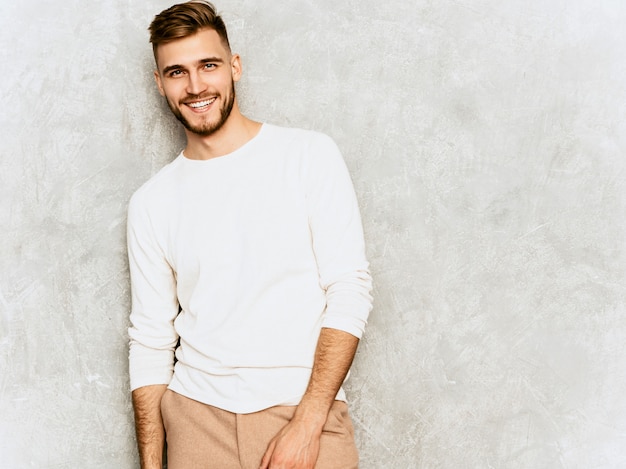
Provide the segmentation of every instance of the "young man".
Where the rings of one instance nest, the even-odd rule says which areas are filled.
[[[239,112],[234,85],[242,76],[241,58],[231,52],[223,21],[209,2],[193,1],[171,7],[156,16],[149,29],[157,68],[154,74],[159,91],[185,129],[187,144],[179,156],[135,192],[129,206],[128,241],[132,289],[130,340],[130,376],[139,450],[142,468],[161,468],[165,439],[169,469],[285,469],[331,469],[357,468],[358,458],[342,385],[348,372],[371,307],[371,287],[358,208],[349,176],[338,149],[329,137],[310,131],[282,128],[249,120]]]

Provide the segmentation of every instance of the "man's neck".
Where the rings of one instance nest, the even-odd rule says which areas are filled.
[[[258,134],[262,124],[249,119],[238,112],[233,112],[229,118],[220,129],[209,136],[202,136],[186,131],[187,139],[187,145],[184,151],[185,157],[197,160],[206,160],[225,155],[231,153],[244,145]]]

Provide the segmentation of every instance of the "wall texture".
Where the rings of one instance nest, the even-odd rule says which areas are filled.
[[[286,1],[224,0],[217,5],[228,21],[233,47],[242,54],[246,69],[239,91],[243,111],[260,120],[325,131],[337,139],[352,173],[361,204],[376,292],[376,305],[348,387],[364,469],[547,468],[626,468],[626,180],[626,5],[618,0],[544,0]],[[125,210],[130,194],[181,149],[183,136],[153,87],[146,29],[151,17],[171,2],[36,0],[25,2],[0,1],[1,136],[0,168],[0,468],[132,468],[137,464],[128,389],[126,335],[129,294],[125,247]]]

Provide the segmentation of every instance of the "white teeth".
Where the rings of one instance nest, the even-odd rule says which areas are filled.
[[[188,105],[193,108],[199,108],[207,106],[211,104],[216,98],[211,98],[211,99],[203,101],[198,102],[190,103]]]

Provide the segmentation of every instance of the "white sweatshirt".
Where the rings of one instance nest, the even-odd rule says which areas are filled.
[[[198,401],[237,413],[249,413],[277,405],[298,405],[310,378],[316,344],[321,327],[340,329],[360,338],[371,308],[371,280],[365,255],[361,223],[356,199],[347,169],[334,142],[324,134],[263,124],[259,134],[235,152],[209,160],[190,160],[182,153],[146,183],[131,198],[128,219],[128,244],[132,291],[130,339],[130,367],[131,389],[154,384],[169,384],[170,389]],[[346,400],[342,389],[336,398]],[[174,350],[177,358],[174,372]]]

